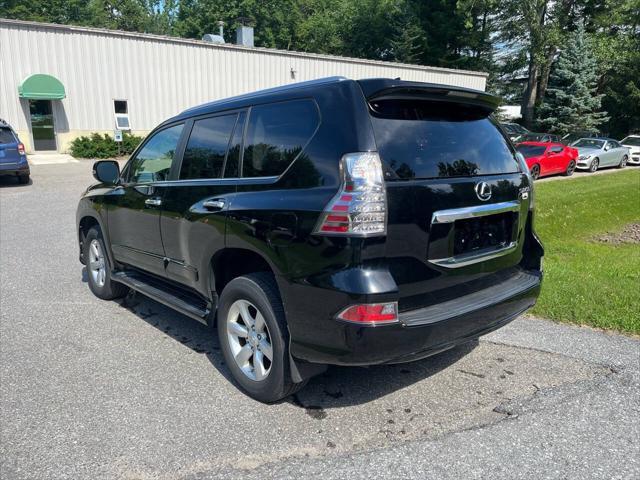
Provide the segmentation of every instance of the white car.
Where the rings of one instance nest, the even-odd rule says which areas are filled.
[[[640,135],[630,135],[619,142],[630,150],[630,157],[628,160],[628,164],[640,165]]]

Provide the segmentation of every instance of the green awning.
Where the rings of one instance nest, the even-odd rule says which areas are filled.
[[[58,99],[62,99],[66,97],[64,86],[58,79],[50,75],[44,74],[33,74],[22,81],[18,88],[19,97],[30,99],[47,99],[51,100]]]

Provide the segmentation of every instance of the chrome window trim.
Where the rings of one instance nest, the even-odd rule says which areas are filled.
[[[504,202],[452,209],[436,211],[432,215],[431,224],[451,223],[460,220],[485,216],[508,212],[520,212],[520,202],[511,201],[509,202]]]

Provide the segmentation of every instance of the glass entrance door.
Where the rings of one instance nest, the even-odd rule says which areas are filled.
[[[51,100],[30,100],[29,102],[32,133],[35,151],[57,150]]]

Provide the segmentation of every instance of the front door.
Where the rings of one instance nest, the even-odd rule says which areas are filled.
[[[29,100],[29,106],[34,150],[39,151],[54,151],[57,149],[56,144],[54,121],[51,100]]]
[[[563,147],[558,145],[550,147],[548,151],[549,155],[548,162],[549,160],[549,173],[556,173],[564,171],[566,165],[565,160],[563,153]]]
[[[127,164],[123,171],[121,185],[114,189],[108,200],[109,205],[107,214],[109,235],[114,256],[118,262],[135,267],[160,276],[165,276],[165,254],[160,232],[160,219],[164,194],[170,175],[172,164],[179,145],[184,124],[180,123],[152,133]]]
[[[600,167],[607,166],[612,166],[617,165],[619,161],[618,158],[618,152],[615,147],[615,144],[611,141],[607,141],[605,148],[605,152],[601,156]]]

